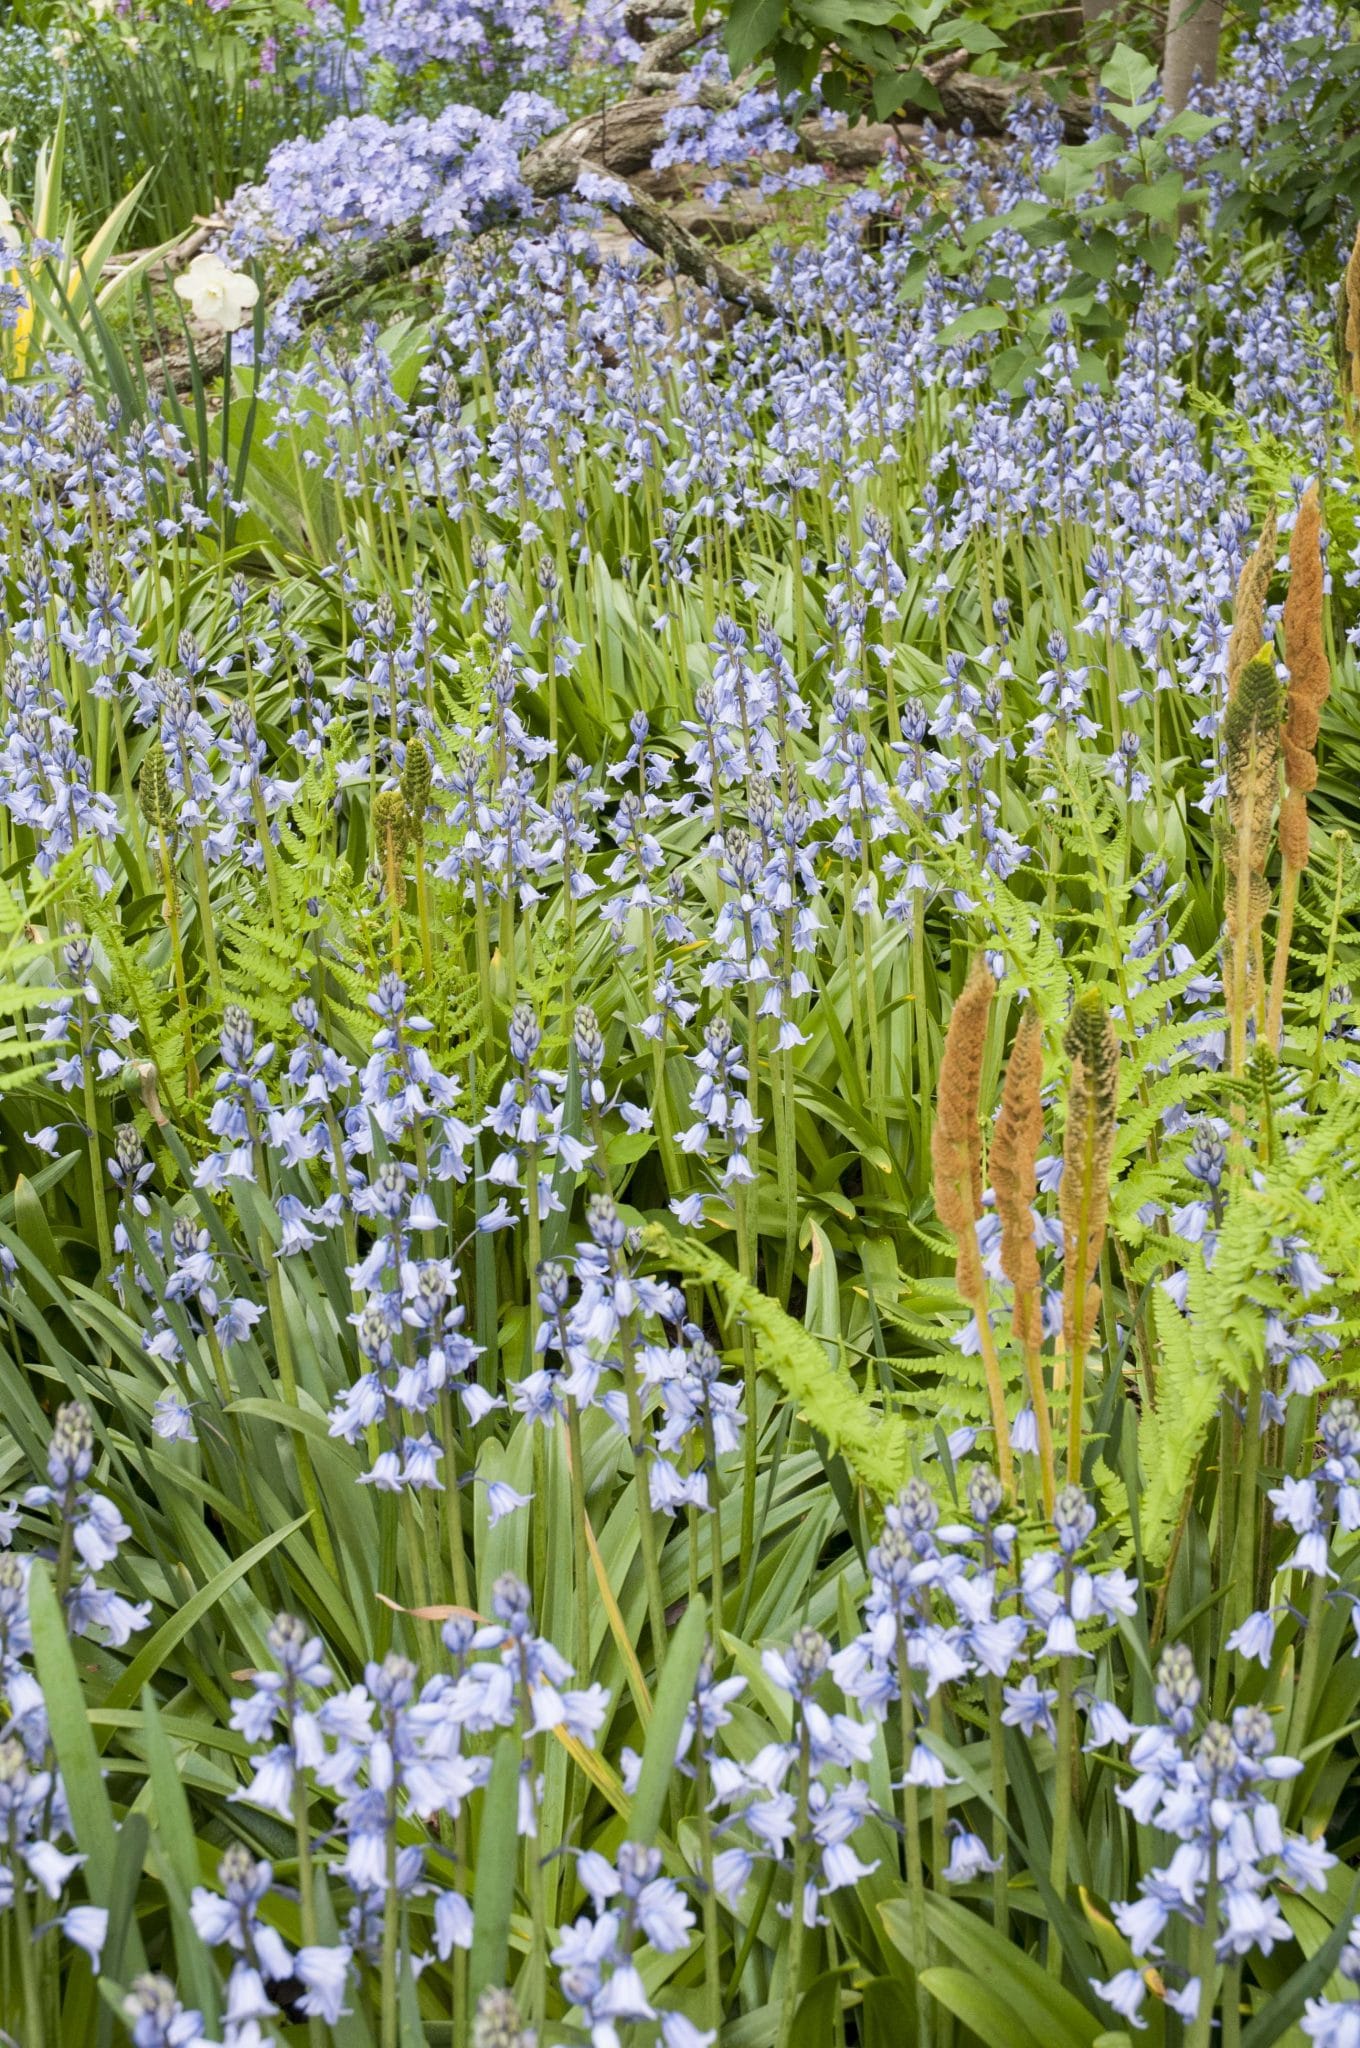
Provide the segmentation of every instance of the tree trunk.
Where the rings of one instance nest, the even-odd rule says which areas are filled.
[[[1218,52],[1225,0],[1170,0],[1163,61],[1163,94],[1168,107],[1174,114],[1186,106],[1191,88],[1197,76],[1204,85],[1213,85],[1217,80]]]

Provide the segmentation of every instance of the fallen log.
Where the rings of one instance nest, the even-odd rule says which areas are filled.
[[[1007,134],[1007,120],[1019,100],[1035,90],[1047,95],[1050,81],[1042,72],[1011,83],[963,71],[940,81],[937,88],[942,110],[929,116],[937,125],[958,128],[969,122],[977,134],[999,138]],[[1086,141],[1092,116],[1090,107],[1082,102],[1058,106],[1065,143],[1076,144]]]
[[[635,182],[650,171],[652,157],[664,136],[666,110],[682,103],[676,93],[643,93],[581,117],[546,138],[523,159],[522,172],[530,192],[543,202],[570,194],[583,170],[607,177],[615,191],[602,201],[634,238],[671,268],[732,303],[774,318],[779,308],[767,285],[717,254]],[[342,263],[324,274],[315,293],[299,311],[304,322],[311,325],[351,305],[357,294],[410,270],[436,253],[434,242],[420,236],[396,237],[351,247]],[[1025,87],[979,77],[948,62],[936,68],[933,80],[944,111],[931,117],[954,127],[969,121],[979,134],[1004,135],[1006,118]],[[894,122],[828,130],[814,120],[799,128],[804,154],[848,168],[863,168],[877,159],[889,140],[915,139],[920,128]],[[149,384],[186,390],[192,378],[186,353],[177,349],[146,368]],[[205,336],[195,344],[201,373],[209,381],[221,374],[225,353],[221,336]],[[1081,140],[1089,123],[1089,109],[1075,106],[1061,111],[1065,137]],[[671,34],[690,36],[688,26]]]
[[[665,113],[685,103],[676,92],[648,91],[582,116],[546,138],[532,154],[541,174],[547,178],[559,165],[589,163],[628,179],[650,170],[652,156],[665,137]],[[1007,133],[1006,123],[1017,102],[1029,91],[1046,91],[1044,75],[1008,83],[940,65],[931,77],[942,107],[929,115],[912,108],[910,118],[913,134],[927,117],[940,126],[958,128],[968,122],[979,135],[999,138]],[[806,154],[859,164],[867,161],[858,138],[879,142],[900,131],[900,123],[865,123],[841,129],[826,129],[814,118],[799,127]],[[1086,138],[1092,112],[1082,102],[1059,108],[1065,141],[1080,142]],[[711,95],[715,103],[731,96],[731,88]]]

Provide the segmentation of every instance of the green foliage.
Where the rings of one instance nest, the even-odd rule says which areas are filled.
[[[1357,118],[1360,114],[1360,43],[1307,34],[1290,45],[1283,60],[1309,75],[1310,89],[1291,105],[1288,117],[1272,122],[1258,139],[1252,174],[1244,179],[1240,155],[1231,144],[1210,160],[1209,169],[1233,176],[1236,187],[1226,199],[1222,219],[1229,232],[1251,225],[1275,232],[1287,227],[1310,241],[1319,240],[1340,220],[1353,219],[1360,206],[1360,151],[1357,147]]]
[[[1290,1817],[1351,1836],[1359,1666],[1345,1655],[1341,1608],[1310,1638],[1263,1523],[1280,1473],[1306,1468],[1299,1411],[1238,1486],[1239,1406],[1261,1392],[1267,1316],[1301,1320],[1302,1302],[1352,1377],[1359,1333],[1360,1115],[1346,985],[1360,981],[1360,868],[1338,822],[1356,817],[1355,665],[1341,634],[1278,1061],[1257,1058],[1235,1079],[1208,1055],[1223,924],[1223,851],[1200,804],[1206,701],[1145,687],[1151,662],[1080,624],[1093,549],[1110,535],[1037,515],[960,545],[919,539],[926,490],[949,486],[970,379],[1003,394],[1035,366],[1052,307],[1019,312],[993,278],[996,223],[927,239],[909,289],[925,293],[931,264],[977,292],[943,335],[966,381],[915,392],[890,463],[802,483],[793,523],[761,475],[784,422],[746,409],[751,495],[729,519],[694,511],[665,582],[657,569],[667,480],[693,459],[696,407],[749,373],[716,322],[692,386],[658,363],[657,460],[631,480],[605,429],[634,338],[573,326],[570,362],[525,346],[507,368],[501,331],[520,334],[490,251],[466,361],[407,307],[363,355],[317,356],[327,395],[305,421],[232,384],[231,423],[202,383],[171,417],[197,448],[185,485],[203,517],[118,592],[166,665],[190,665],[219,743],[233,699],[249,705],[268,761],[270,796],[198,873],[149,718],[101,738],[92,676],[55,635],[97,792],[118,810],[105,876],[80,854],[42,878],[17,830],[0,880],[0,1481],[17,1498],[41,1474],[52,1408],[77,1395],[98,1432],[95,1479],[130,1529],[120,1589],[151,1608],[126,1648],[76,1641],[45,1564],[31,1586],[37,1663],[51,1693],[57,1758],[78,1800],[79,1886],[112,1909],[102,1990],[77,1963],[52,2038],[101,2044],[137,1963],[171,1969],[211,2039],[223,2032],[223,1986],[189,1900],[215,1883],[223,1845],[243,1840],[275,1864],[269,1911],[293,1945],[337,1938],[323,1863],[343,1824],[334,1783],[303,1796],[318,1863],[291,1822],[241,1798],[251,1749],[230,1719],[281,1607],[322,1637],[339,1684],[393,1650],[448,1678],[440,1623],[487,1620],[504,1572],[529,1584],[537,1623],[606,1700],[596,1747],[553,1733],[460,1736],[462,1760],[485,1776],[447,1827],[412,1806],[401,1839],[476,1906],[473,1945],[417,1974],[367,1955],[335,2048],[464,2048],[467,1995],[512,1984],[528,1999],[550,1942],[584,1907],[579,1852],[651,1845],[703,1923],[702,1951],[677,1961],[634,1944],[647,1996],[738,2047],[1124,2048],[1104,2026],[1090,1979],[1136,1962],[1109,1913],[1163,1855],[1118,1799],[1129,1769],[1114,1753],[1015,1730],[983,1673],[920,1701],[928,1735],[893,1700],[854,1739],[867,1792],[853,1882],[793,1941],[794,1873],[772,1857],[734,1907],[718,1896],[713,1828],[692,1740],[678,1765],[701,1676],[742,1681],[726,1734],[733,1763],[767,1774],[797,1724],[764,1655],[803,1628],[853,1643],[871,1556],[905,1482],[957,1520],[983,1457],[988,1367],[930,1201],[935,1088],[954,997],[980,949],[1001,974],[980,1057],[983,1166],[1020,1006],[1043,1025],[1042,1155],[1063,1153],[1073,1052],[1109,1064],[1107,1015],[1120,1037],[1108,1225],[1087,1400],[1050,1335],[1036,1365],[1055,1423],[1085,1425],[1064,1476],[1079,1478],[1102,1509],[1087,1555],[1138,1575],[1133,1611],[1082,1621],[1081,1687],[1151,1719],[1152,1669],[1169,1641],[1189,1642],[1212,1689],[1214,1714],[1259,1701],[1304,1762]],[[712,847],[713,819],[660,798],[642,813],[656,834],[645,887],[616,832],[610,796],[581,819],[595,891],[632,892],[616,917],[573,897],[544,853],[571,796],[570,754],[617,765],[645,711],[638,789],[678,787],[719,620],[769,621],[795,666],[812,728],[786,736],[790,783],[816,780],[843,628],[830,598],[843,541],[872,506],[904,574],[854,714],[884,792],[883,834],[848,853],[815,835],[816,929],[796,1040],[706,976],[713,919],[745,911]],[[537,1260],[571,1267],[605,1185],[691,1326],[648,1355],[653,1407],[696,1330],[718,1347],[750,1432],[738,1452],[692,1450],[710,1511],[651,1518],[645,1459],[601,1406],[571,1414],[552,1342],[541,1355]],[[377,985],[399,970],[421,1019],[417,1046],[456,1087],[415,1144],[356,1111],[353,1182],[332,1187],[319,1154],[212,1178],[227,1004],[244,1005],[265,1055],[266,1088],[297,1046],[300,996],[336,1055],[362,1067],[373,1052]],[[1060,305],[1106,377],[1123,322],[1165,266],[1188,196],[1130,48],[1103,75],[1120,135],[1064,154],[1033,211],[1003,221],[1038,247],[1062,247],[1079,276]],[[354,1190],[395,1159],[437,1217],[394,1267],[395,1355],[437,1254],[460,1268],[449,1311],[475,1355],[467,1406],[431,1423],[448,1445],[441,1492],[360,1484],[387,1416],[349,1443],[327,1421],[371,1368],[363,1262],[383,1232]],[[928,105],[922,67],[959,34],[939,9],[733,9],[733,61],[769,59],[794,84],[830,49],[832,90],[858,106]],[[560,501],[500,505],[488,463],[457,485],[459,510],[409,461],[399,400],[436,387],[449,448],[522,420],[521,400],[579,376],[580,440],[553,445]],[[1007,603],[1002,742],[981,766],[977,816],[944,840],[912,804],[888,708],[942,709],[941,666],[991,679]],[[1284,1900],[1291,1936],[1259,1959],[1242,1993],[1251,2048],[1289,2037],[1331,1976],[1349,1917],[1348,1885]],[[752,1180],[715,1196],[718,1161],[685,1147],[705,1026],[723,1024],[751,1054]],[[533,669],[515,702],[530,734],[526,854],[503,886],[467,823],[503,786],[488,680],[506,640]],[[76,985],[60,961],[68,925],[90,943],[100,1008],[130,1019],[130,1057],[64,1092],[41,1034]],[[1203,431],[1236,439],[1254,511],[1287,501],[1301,453],[1225,410],[1222,373],[1204,351]],[[1090,641],[1096,741],[1063,720],[1030,752],[1053,634]],[[1220,1119],[1237,1149],[1212,1212],[1213,1257],[1179,1215],[1201,1115]],[[431,1160],[444,1111],[471,1123],[508,1088],[515,1177],[487,1177],[504,1131],[470,1141],[464,1177]],[[216,1308],[169,1285],[187,1231],[219,1261],[218,1298],[260,1312],[219,1345]],[[1281,1610],[1279,1653],[1268,1672],[1222,1647],[1246,1593]],[[533,1009],[552,1115],[521,1120],[509,1024]],[[419,599],[430,660],[410,659],[401,701],[369,678],[375,615],[409,648]],[[1041,1475],[1021,1456],[1007,1517],[1021,1563],[1047,1543]],[[1035,1384],[993,1271],[989,1328],[1012,1414]],[[545,588],[581,646],[550,710],[540,616]],[[645,1026],[661,954],[697,1001],[657,1039]],[[133,1122],[151,1169],[143,1214],[108,1175]],[[281,1252],[285,1199],[335,1199],[313,1242]],[[1002,1881],[946,1878],[951,1840],[978,1830]],[[1140,735],[1156,780],[1132,794],[1117,773],[1119,731]],[[585,1081],[575,1027],[594,1010],[607,1078],[598,1101]],[[513,1406],[527,1371],[542,1363],[556,1403],[544,1425]],[[903,1770],[919,1735],[950,1782],[916,1792]],[[756,788],[722,781],[724,827],[745,833]],[[132,842],[138,819],[169,839],[174,884]],[[246,511],[225,519],[210,487],[224,449]],[[431,1903],[410,1896],[402,1943],[432,1950]],[[554,1989],[540,2038],[586,2037]],[[633,1342],[643,1310],[625,1307],[603,1342],[611,1360]],[[166,1396],[190,1406],[196,1441],[160,1433]],[[930,863],[915,901],[883,908],[916,855]],[[360,428],[342,416],[350,379],[378,395]],[[1300,1241],[1326,1273],[1301,1288],[1285,1248]],[[1149,1991],[1151,2048],[1179,2037]],[[1032,852],[1013,868],[995,857],[999,827]],[[702,1188],[701,1225],[660,1222]],[[1036,1199],[1052,1278],[1051,1182]],[[1259,1589],[1234,1581],[1234,1525]],[[542,1798],[535,1835],[515,1831],[524,1797]],[[84,534],[70,541],[74,591],[90,565]],[[412,774],[409,736],[428,742],[430,775]]]
[[[946,0],[815,0],[724,0],[726,48],[734,74],[768,60],[781,92],[807,94],[817,78],[825,103],[838,111],[887,119],[908,107],[930,111],[939,109],[939,95],[927,72],[931,59],[961,48],[977,54],[1000,48],[999,38],[968,10],[961,12]]]
[[[1099,70],[1106,130],[1084,143],[1060,145],[1055,166],[1042,177],[1043,199],[1026,199],[966,230],[961,247],[967,256],[997,234],[1016,232],[1035,250],[1062,248],[1073,275],[1051,306],[1036,312],[992,362],[992,377],[1000,389],[1016,391],[1033,372],[1049,336],[1048,320],[1060,315],[1079,339],[1087,372],[1104,388],[1126,323],[1147,289],[1170,272],[1182,224],[1205,199],[1202,189],[1190,187],[1173,162],[1173,144],[1179,139],[1196,140],[1212,130],[1213,121],[1191,109],[1164,120],[1155,94],[1156,66],[1129,45],[1120,43]],[[978,307],[979,320],[994,309]]]
[[[196,213],[206,217],[240,184],[257,178],[275,144],[291,136],[316,131],[335,111],[312,77],[289,64],[286,24],[273,0],[263,7],[253,33],[241,0],[221,16],[174,0],[158,12],[154,32],[131,42],[106,25],[78,41],[62,70],[64,97],[68,111],[67,192],[82,229],[89,232],[135,190],[128,235],[137,247],[186,233]],[[8,41],[0,37],[0,115],[18,129],[11,149],[16,191],[24,191],[57,108],[34,85],[28,39],[12,30]],[[261,70],[258,44],[276,28],[285,37],[283,55],[273,70]]]
[[[716,1288],[727,1315],[751,1334],[760,1365],[777,1379],[796,1412],[879,1501],[892,1500],[910,1474],[907,1427],[899,1418],[887,1417],[859,1391],[849,1373],[829,1365],[824,1348],[770,1298],[761,1294],[716,1253],[655,1227],[649,1242],[666,1267]]]

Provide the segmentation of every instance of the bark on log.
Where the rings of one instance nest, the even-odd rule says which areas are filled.
[[[671,215],[620,176],[615,166],[552,148],[559,138],[552,136],[524,159],[521,170],[531,191],[539,198],[551,198],[571,191],[581,170],[606,171],[618,188],[618,196],[608,200],[609,210],[637,239],[677,270],[736,304],[744,304],[771,318],[778,312],[777,302],[763,284],[712,253]]]
[[[1007,118],[1019,98],[1036,88],[1047,92],[1049,82],[1041,75],[1009,85],[965,71],[943,81],[937,86],[942,111],[932,116],[937,124],[957,128],[968,120],[978,134],[993,137],[1005,136]],[[1075,145],[1086,140],[1090,125],[1091,109],[1081,102],[1059,107],[1064,141]]]
[[[303,322],[312,325],[348,308],[358,295],[394,277],[404,275],[436,253],[436,243],[423,237],[395,237],[353,245],[342,261],[323,274],[316,294],[298,310]],[[159,357],[145,363],[147,382],[152,389],[164,389],[168,385],[182,393],[191,387],[190,364],[182,346],[166,350],[163,362]],[[225,338],[218,332],[199,332],[194,335],[195,356],[205,385],[221,375],[225,361]]]
[[[548,181],[560,167],[564,180],[556,189],[568,190],[584,162],[625,178],[650,168],[652,154],[662,140],[666,108],[681,104],[673,94],[631,98],[581,117],[558,130],[538,144],[527,161],[535,165],[534,178]],[[531,178],[532,190],[541,189]]]
[[[653,25],[656,21],[682,18],[686,12],[685,0],[662,0],[659,5],[636,4],[626,7],[624,15],[624,29],[637,43],[645,43],[653,39],[658,32]]]
[[[682,103],[676,94],[647,94],[578,118],[540,143],[532,155],[545,175],[551,165],[571,163],[577,168],[585,161],[629,179],[650,168],[652,154],[663,138],[665,111]],[[969,120],[978,134],[998,138],[1006,133],[1006,121],[1018,98],[1031,89],[1047,90],[1048,82],[1042,75],[1008,84],[961,70],[935,80],[942,110],[930,117],[939,125],[958,127]],[[815,120],[800,130],[815,154],[824,154],[834,160],[857,156],[850,139],[862,134],[888,135],[884,124],[867,124],[840,131],[824,131]],[[1065,141],[1078,142],[1086,139],[1091,117],[1091,108],[1081,102],[1060,108]],[[912,110],[913,122],[925,118]]]
[[[713,18],[707,17],[702,20],[686,23],[659,36],[645,49],[642,59],[634,71],[631,88],[633,95],[676,91],[681,81],[681,75],[676,68],[676,60],[697,44],[713,25]]]

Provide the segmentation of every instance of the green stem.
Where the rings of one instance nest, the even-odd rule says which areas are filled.
[[[295,1413],[301,1413],[285,1310],[277,1267],[269,1249],[264,1246],[266,1293],[284,1401]],[[295,1431],[295,1454],[302,1497],[310,1515],[319,1558],[330,1577],[339,1584],[338,1567],[305,1435]]]
[[[1070,1658],[1059,1660],[1058,1680],[1059,1696],[1053,1829],[1049,1880],[1055,1893],[1061,1900],[1067,1896],[1069,1852],[1073,1786],[1075,1731],[1074,1681]],[[1049,1925],[1047,1949],[1047,1968],[1051,1977],[1060,1978],[1063,1970],[1063,1952],[1056,1927]]]
[[[87,1147],[101,1276],[106,1284],[114,1266],[113,1247],[103,1184],[103,1163],[100,1152],[94,1071],[87,1043],[89,1006],[83,997],[80,1004],[81,1024],[81,1064]]]
[[[1204,1904],[1202,1925],[1196,1932],[1192,1946],[1195,1959],[1195,1971],[1199,1980],[1199,2001],[1197,2014],[1187,2032],[1187,2048],[1210,2048],[1213,2030],[1216,1974],[1215,1950],[1218,1916],[1217,1839],[1211,1836],[1209,1855],[1209,1874]]]
[[[381,2048],[397,2048],[397,1962],[399,1901],[397,1887],[396,1781],[388,1798],[386,1858],[386,1877],[381,1965]]]
[[[1285,1754],[1297,1757],[1306,1742],[1320,1662],[1322,1629],[1328,1585],[1325,1575],[1319,1573],[1313,1577],[1304,1629],[1304,1644],[1298,1680],[1288,1726],[1287,1739],[1282,1748]],[[1281,1809],[1287,1813],[1295,1781],[1284,1781],[1279,1788]]]
[[[1224,1977],[1221,2019],[1221,2048],[1241,2048],[1241,2006],[1242,1966],[1240,1962],[1234,1962],[1226,1968]]]
[[[798,1781],[796,1803],[791,1912],[787,1970],[777,2043],[777,2048],[792,2048],[799,1995],[804,1937],[804,1894],[807,1882],[809,1854],[810,1729],[805,1711],[800,1714]]]
[[[293,1803],[300,1913],[304,1944],[312,1947],[318,1943],[318,1935],[311,1857],[310,1831],[306,1787],[301,1773],[294,1778]],[[317,2016],[309,2019],[308,2038],[312,2048],[325,2048],[323,2022]]]
[[[647,1458],[646,1430],[643,1416],[640,1382],[635,1363],[633,1333],[630,1324],[626,1323],[621,1331],[621,1347],[638,1512],[640,1546],[643,1560],[655,1669],[659,1674],[665,1657],[665,1608],[654,1512],[651,1504]]]
[[[700,1730],[696,1748],[696,1816],[699,1839],[699,1855],[702,1890],[705,1990],[708,2024],[716,2032],[722,2027],[721,1958],[717,1895],[714,1882],[712,1831],[708,1809],[709,1791],[706,1755]]]
[[[995,1930],[1004,1941],[1008,1935],[1009,1890],[1007,1865],[1008,1839],[1006,1818],[1008,1781],[1005,1759],[1001,1680],[990,1676],[986,1684],[992,1797],[994,1806],[992,1855],[998,1866],[993,1875],[993,1921]]]
[[[585,1530],[587,1510],[584,1461],[579,1408],[574,1399],[567,1397],[567,1445],[570,1485],[574,1562],[574,1583],[576,1614],[576,1675],[581,1686],[589,1685],[592,1662],[590,1623],[589,1564]]]
[[[35,1953],[26,1890],[29,1874],[16,1849],[11,1857],[16,1941],[26,2020],[26,2038],[23,2048],[44,2048],[45,2035]]]
[[[917,2031],[920,2048],[930,2048],[933,2010],[930,1998],[920,1983],[921,1974],[929,1961],[929,1940],[919,1798],[917,1788],[904,1782],[901,1789],[907,1879],[913,1937],[913,1974],[916,1986]],[[912,1694],[904,1624],[900,1614],[897,1623],[897,1647],[901,1749],[901,1766],[904,1778],[915,1746],[915,1702]]]
[[[1230,1603],[1235,1625],[1241,1625],[1254,1606],[1257,1493],[1257,1478],[1260,1460],[1262,1389],[1260,1373],[1254,1373],[1252,1379],[1247,1404],[1237,1496],[1236,1528],[1233,1532],[1233,1596]],[[1229,1659],[1221,1649],[1219,1669],[1226,1669]],[[1239,1675],[1245,1670],[1245,1659],[1238,1657]],[[1216,1712],[1222,1712],[1222,1705],[1216,1705]]]

